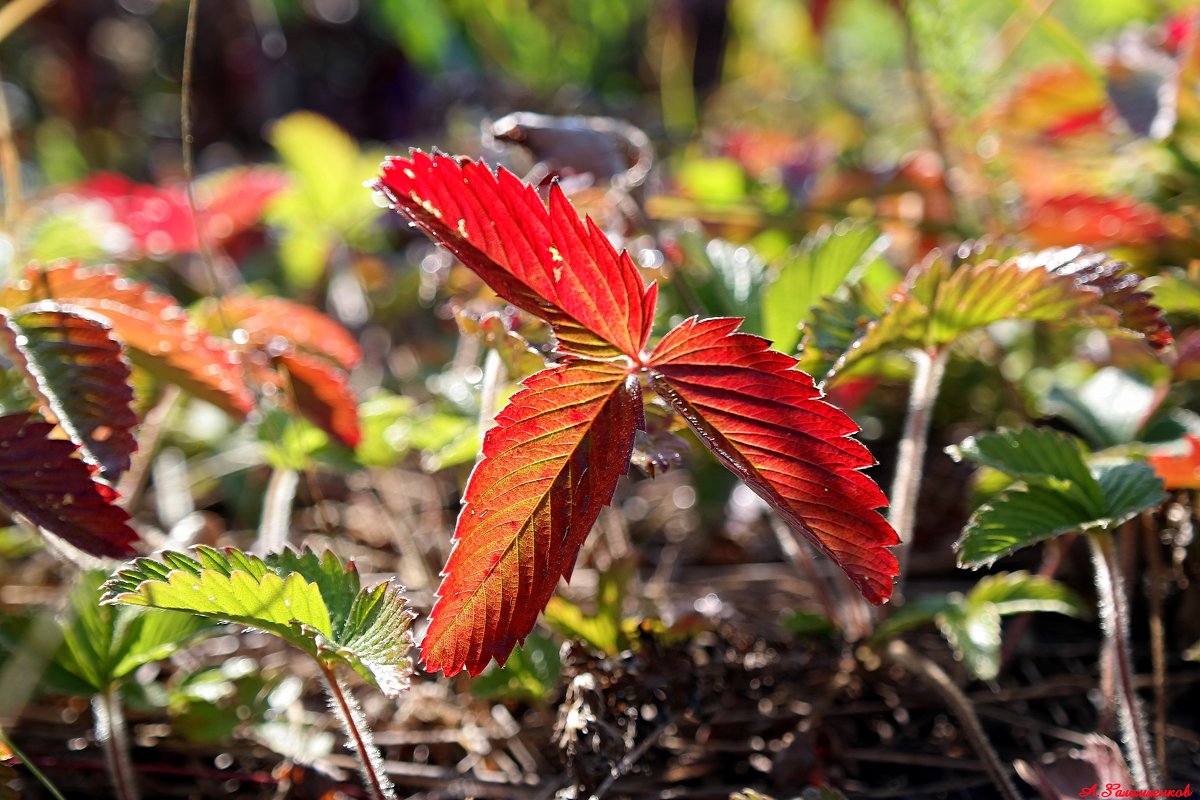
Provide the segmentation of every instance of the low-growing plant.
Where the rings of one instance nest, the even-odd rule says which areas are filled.
[[[408,688],[412,665],[408,654],[412,643],[409,629],[414,615],[407,607],[403,588],[386,581],[372,588],[363,588],[353,561],[345,565],[333,554],[287,549],[261,558],[232,548],[218,549],[197,545],[191,555],[170,551],[159,553],[160,560],[141,558],[115,573],[102,587],[102,604],[165,609],[227,622],[234,622],[279,636],[311,657],[321,672],[332,710],[342,724],[349,743],[359,760],[365,786],[375,799],[395,796],[360,706],[336,672],[337,664],[347,667],[392,699]]]

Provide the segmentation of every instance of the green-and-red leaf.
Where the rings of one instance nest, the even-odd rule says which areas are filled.
[[[888,505],[884,494],[861,470],[875,463],[867,448],[851,437],[859,429],[847,415],[822,400],[810,377],[796,368],[796,359],[770,349],[767,340],[735,331],[742,320],[726,318],[698,321],[691,317],[665,336],[648,361],[655,388],[680,412],[699,437],[721,461],[845,571],[867,599],[877,604],[888,600],[899,564],[889,549],[899,538],[877,509]]]
[[[86,459],[100,468],[107,479],[113,480],[128,468],[136,443],[132,430],[139,422],[132,408],[133,392],[130,382],[130,368],[123,356],[120,343],[112,336],[109,324],[102,318],[81,308],[45,301],[10,311],[0,310],[0,334],[8,351],[43,404],[44,412],[55,419],[79,446]]]
[[[118,495],[112,488],[94,480],[88,465],[73,456],[77,446],[70,441],[48,438],[54,427],[25,413],[0,416],[0,503],[80,549],[95,555],[124,558],[134,554],[133,544],[139,537],[128,525],[129,515],[114,503]]]
[[[897,292],[880,317],[870,323],[824,378],[826,383],[872,354],[887,350],[936,349],[951,345],[965,333],[1007,319],[1035,320],[1101,329],[1112,333],[1143,340],[1160,351],[1173,341],[1162,309],[1152,303],[1152,294],[1141,290],[1142,277],[1106,254],[1079,247],[1044,250],[998,261],[1002,249],[964,248],[954,261],[937,251],[910,273],[903,288]]]
[[[493,174],[486,164],[416,151],[408,158],[390,157],[382,166],[382,175],[374,184],[399,211],[403,211],[416,225],[484,279],[503,299],[550,322],[565,353],[603,358],[624,354],[636,358],[646,343],[654,316],[656,286],[647,287],[626,252],[618,253],[601,230],[590,220],[581,220],[557,185],[550,188],[549,209],[535,190],[502,168]]]
[[[483,459],[470,477],[455,534],[456,544],[443,573],[444,577],[422,647],[421,660],[428,670],[454,674],[464,668],[474,676],[494,658],[503,664],[517,642],[525,640],[561,577],[569,578],[581,546],[603,506],[610,501],[619,477],[627,471],[635,431],[641,423],[642,403],[637,382],[614,364],[574,361],[532,375],[497,418],[483,443]]]
[[[254,408],[254,398],[246,386],[239,355],[227,345],[197,328],[173,299],[155,292],[145,283],[126,279],[112,267],[89,269],[70,263],[62,263],[42,269],[35,265],[28,267],[20,280],[0,294],[0,306],[11,308],[42,300],[80,307],[100,315],[111,324],[116,335],[128,348],[127,354],[135,364],[240,418]]]

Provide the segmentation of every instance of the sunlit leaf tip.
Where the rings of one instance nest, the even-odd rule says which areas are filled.
[[[658,292],[654,283],[647,287],[627,253],[617,251],[604,233],[589,219],[581,219],[557,184],[551,186],[548,206],[534,189],[503,168],[492,172],[485,163],[413,150],[408,158],[392,157],[383,162],[381,177],[372,184],[395,208],[487,282],[505,300],[551,323],[562,352],[600,358],[622,355],[637,359],[648,340]]]

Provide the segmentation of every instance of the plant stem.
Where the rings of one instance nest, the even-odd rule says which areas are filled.
[[[1161,784],[1158,766],[1152,753],[1139,698],[1136,692],[1129,640],[1129,614],[1121,576],[1116,561],[1112,537],[1106,533],[1089,533],[1088,540],[1092,550],[1102,629],[1114,655],[1112,659],[1101,659],[1101,669],[1115,669],[1112,682],[1116,689],[1117,715],[1135,787],[1140,790],[1149,790]]]
[[[375,800],[392,800],[395,796],[394,790],[383,769],[382,755],[372,741],[371,732],[356,701],[337,676],[332,665],[317,660],[326,684],[331,706],[337,715],[349,740],[349,745],[355,752],[359,760],[364,784]]]
[[[1144,512],[1141,518],[1149,575],[1148,590],[1150,602],[1150,624],[1154,704],[1154,738],[1156,759],[1164,773],[1164,780],[1169,779],[1166,752],[1166,670],[1165,633],[1163,619],[1163,595],[1167,577],[1163,570],[1161,542],[1152,512]]]
[[[13,742],[0,727],[0,744],[8,749],[46,790],[55,800],[66,800],[63,796],[44,774]]]
[[[287,467],[275,467],[272,472],[265,494],[256,550],[260,554],[283,551],[288,542],[292,510],[299,482],[300,475],[297,470]]]
[[[1021,795],[1015,787],[1004,763],[988,739],[968,697],[958,688],[944,670],[934,662],[913,650],[901,640],[893,639],[884,652],[891,661],[922,680],[940,694],[958,718],[966,734],[1001,794],[1007,800],[1021,800]]]
[[[140,796],[138,790],[130,756],[128,733],[117,686],[113,684],[91,698],[96,739],[102,746],[116,795],[121,800],[138,800]]]
[[[900,572],[895,591],[896,598],[900,600],[913,536],[915,517],[932,415],[945,369],[949,347],[939,349],[915,350],[910,353],[916,368],[911,387],[908,408],[898,452],[895,471],[889,499],[890,507],[889,522],[899,535],[900,543],[897,552]]]

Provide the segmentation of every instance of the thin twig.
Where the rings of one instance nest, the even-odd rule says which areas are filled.
[[[186,195],[197,238],[198,247],[214,291],[225,295],[236,288],[240,280],[235,277],[233,270],[217,267],[209,241],[208,232],[196,201],[194,187],[194,140],[192,120],[192,93],[198,0],[189,0],[184,47],[184,57],[181,81],[181,115],[182,163]],[[222,313],[218,304],[218,314]]]
[[[983,762],[994,783],[1006,800],[1021,800],[1021,795],[1017,790],[1004,763],[989,741],[969,698],[959,689],[940,666],[912,649],[900,639],[893,639],[884,652],[891,661],[922,680],[939,693],[958,718],[965,733]]]
[[[600,800],[611,788],[616,781],[630,770],[658,741],[669,726],[669,720],[660,724],[650,735],[646,737],[624,756],[591,796],[589,800]]]
[[[3,177],[5,189],[5,198],[3,218],[5,230],[12,231],[19,216],[22,192],[20,158],[13,135],[7,101],[4,91],[0,90],[0,167]],[[4,86],[0,79],[0,89]]]
[[[7,748],[12,754],[16,756],[25,767],[55,800],[66,800],[63,796],[44,774],[13,742],[0,727],[0,744]]]
[[[4,40],[31,17],[51,2],[53,0],[11,0],[0,9],[0,43]]]
[[[978,222],[972,208],[956,189],[957,175],[956,165],[952,158],[948,135],[939,118],[929,89],[920,51],[920,46],[910,13],[911,2],[903,2],[899,15],[904,34],[904,46],[906,63],[910,74],[918,106],[935,149],[942,164],[942,171],[946,188],[959,227],[978,228]]]
[[[182,395],[180,387],[175,384],[167,384],[158,399],[144,418],[138,434],[138,448],[132,456],[130,468],[121,476],[117,486],[121,505],[128,510],[134,509],[144,488],[150,465],[157,452],[159,442],[165,432],[172,413]]]

